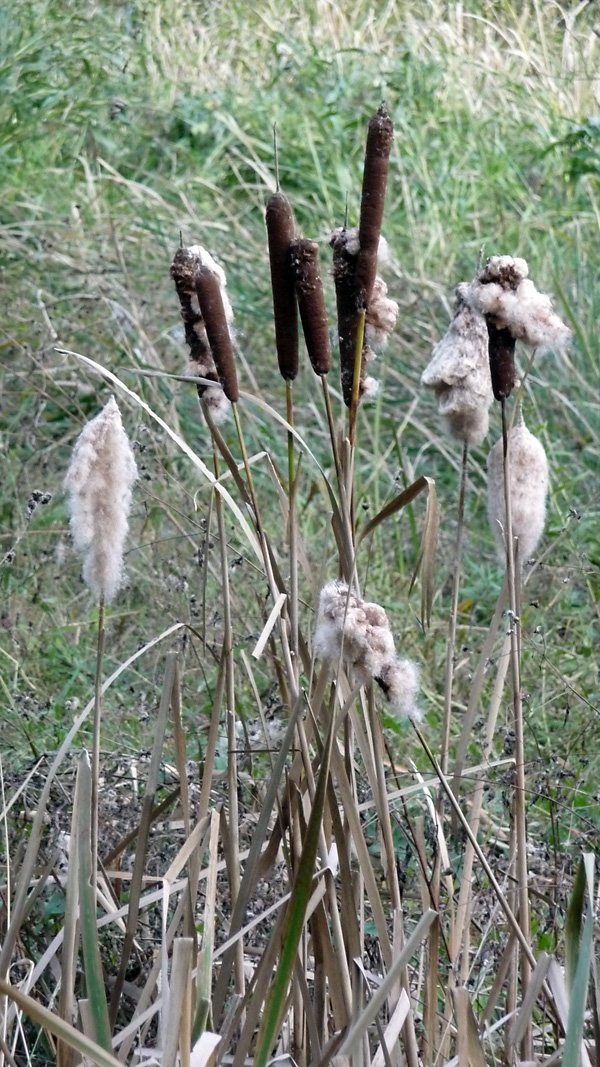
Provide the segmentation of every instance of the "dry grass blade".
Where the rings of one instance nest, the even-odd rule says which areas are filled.
[[[91,769],[88,756],[85,751],[80,758],[78,772],[80,795],[78,837],[80,919],[85,981],[90,1009],[90,1018],[94,1041],[109,1052],[111,1048],[111,1034],[99,946],[96,912],[96,897],[92,872],[91,821]]]
[[[428,485],[428,497],[419,553],[409,588],[409,594],[413,587],[422,564],[421,622],[430,626],[434,592],[434,577],[440,518],[440,512],[435,489],[435,483],[431,478],[426,478]]]
[[[456,1019],[457,1031],[458,1062],[460,1067],[486,1067],[486,1059],[481,1043],[475,1018],[467,989],[461,986],[452,989],[452,997]]]
[[[31,1019],[63,1042],[68,1044],[78,1053],[100,1067],[122,1067],[119,1061],[108,1051],[43,1006],[35,999],[21,992],[0,978],[0,995],[5,996],[15,1004],[19,1010],[23,1012]]]
[[[384,1005],[400,974],[418,950],[433,922],[437,917],[437,913],[430,909],[421,918],[400,952],[393,962],[382,982],[369,1001],[359,1019],[352,1025],[339,1050],[339,1055],[351,1054],[366,1031]]]
[[[533,1012],[536,1002],[542,991],[550,963],[551,957],[543,951],[539,954],[536,966],[531,974],[530,983],[514,1024],[510,1031],[510,1043],[516,1051],[525,1033],[526,1029],[531,1022]]]
[[[154,736],[154,741],[143,802],[130,892],[126,931],[120,965],[111,996],[110,1009],[111,1028],[114,1026],[119,1008],[121,994],[136,931],[139,913],[139,904],[146,865],[146,852],[150,831],[154,801],[158,783],[166,728],[172,696],[176,670],[177,652],[168,652],[163,687]]]
[[[176,938],[174,942],[171,977],[168,1000],[162,1022],[162,1029],[164,1044],[161,1063],[163,1067],[175,1067],[176,1058],[179,1045],[184,1004],[189,984],[190,967],[194,942],[192,938]]]
[[[48,771],[32,825],[25,855],[19,874],[17,889],[10,926],[6,932],[0,954],[0,978],[7,973],[19,929],[29,904],[28,896],[30,883],[37,859],[51,787],[57,771],[78,732],[94,707],[95,698],[92,698],[75,721],[62,743]],[[184,623],[176,623],[139,649],[113,672],[111,676],[103,683],[101,691],[102,696],[123,672],[159,642],[175,633],[183,627]]]
[[[81,816],[81,781],[78,774],[74,793],[71,832],[69,847],[69,864],[67,876],[65,908],[65,916],[63,928],[63,944],[61,956],[61,980],[59,1004],[59,1016],[69,1023],[73,1023],[75,981],[78,955],[77,938],[79,903],[79,884],[78,880],[79,862],[79,840],[78,827]],[[72,1046],[59,1040],[57,1044],[57,1067],[72,1067],[74,1060],[74,1051]]]
[[[197,1001],[191,1036],[191,1046],[193,1050],[204,1031],[209,1016],[212,975],[217,884],[218,839],[219,831],[219,819],[217,811],[211,813],[208,848],[208,871],[202,932],[202,943],[198,958],[196,985],[197,989]]]

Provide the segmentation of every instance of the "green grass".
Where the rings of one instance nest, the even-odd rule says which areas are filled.
[[[594,5],[566,15],[555,4],[433,0],[336,6],[316,0],[280,5],[162,3],[87,5],[26,0],[0,12],[0,556],[14,548],[14,563],[0,568],[0,718],[4,767],[18,776],[34,756],[56,749],[94,687],[96,611],[70,546],[62,484],[74,439],[109,396],[108,387],[53,347],[75,349],[118,373],[209,463],[211,443],[189,386],[131,373],[137,367],[181,373],[186,361],[169,265],[180,236],[214,250],[226,268],[238,333],[241,385],[285,412],[284,384],[277,380],[263,206],[274,185],[272,130],[277,125],[280,179],[304,234],[320,239],[343,221],[347,197],[350,223],[357,222],[366,121],[384,98],[396,125],[384,229],[392,254],[385,278],[400,307],[399,325],[376,372],[384,381],[376,404],[361,411],[356,462],[359,516],[370,517],[404,484],[423,474],[435,478],[443,514],[433,620],[427,632],[420,625],[418,592],[407,598],[424,510],[420,501],[377,531],[358,559],[366,593],[388,609],[400,648],[421,663],[427,735],[438,747],[460,449],[444,436],[433,403],[418,384],[432,346],[446,328],[454,284],[472,276],[481,250],[525,256],[538,287],[551,293],[575,334],[570,356],[536,359],[524,402],[526,421],[548,450],[552,492],[540,565],[524,591],[523,660],[530,824],[537,848],[575,856],[599,831],[598,757],[591,743],[598,719],[600,428],[599,268],[600,148]],[[127,560],[129,586],[109,611],[106,674],[175,620],[189,623],[182,664],[183,712],[192,748],[204,751],[222,633],[216,518],[207,531],[209,493],[192,468],[138,409],[124,403],[125,419],[140,467]],[[455,688],[455,735],[501,580],[486,517],[486,444],[471,457]],[[133,754],[150,747],[164,669],[164,650],[158,645],[106,700],[104,746]],[[266,587],[228,515],[235,659],[242,677],[241,650],[249,654],[265,622]],[[332,576],[335,554],[321,478],[307,460],[300,481],[302,533],[316,580]],[[296,423],[322,464],[332,468],[327,427],[312,372],[305,359],[295,390]],[[249,454],[268,451],[279,471],[286,472],[285,436],[258,408],[245,404],[242,416]],[[254,475],[269,534],[283,555],[285,548],[276,494],[265,464],[257,462]],[[269,670],[257,663],[256,681],[266,709],[278,708]],[[405,729],[392,742],[400,766],[413,757],[427,770]],[[500,772],[491,803],[498,823],[507,822]],[[53,495],[27,519],[27,502],[35,488]],[[510,748],[508,697],[496,755]],[[312,597],[305,584],[303,625],[311,632]],[[223,433],[237,456],[235,432],[228,424]],[[490,442],[500,435],[499,417],[494,413]],[[249,719],[257,717],[244,680]],[[333,323],[333,286],[325,283]],[[330,377],[340,411],[336,371]],[[469,756],[478,760],[478,733]],[[207,552],[206,604],[202,583]]]

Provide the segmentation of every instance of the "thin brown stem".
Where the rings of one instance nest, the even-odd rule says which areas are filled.
[[[104,621],[105,615],[105,603],[102,596],[99,602],[96,668],[95,678],[92,752],[91,814],[92,884],[95,896],[97,881],[98,853],[98,819],[99,797],[100,758],[100,737],[102,704],[101,699],[102,677],[102,671],[105,637]]]

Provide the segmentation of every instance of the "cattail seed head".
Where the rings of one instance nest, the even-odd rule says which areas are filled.
[[[365,340],[367,344],[379,350],[383,350],[386,346],[390,335],[396,325],[399,309],[398,304],[387,296],[388,287],[381,277],[375,276],[371,297],[367,308],[365,320]]]
[[[359,249],[356,274],[356,292],[357,306],[361,309],[368,309],[370,303],[376,276],[378,249],[385,202],[385,197],[390,155],[394,126],[383,104],[369,123],[365,156],[362,190],[359,229]]]
[[[198,383],[197,392],[203,409],[208,408],[216,422],[222,422],[229,414],[230,404],[219,382],[219,378],[208,339],[195,288],[195,276],[198,269],[203,265],[213,271],[219,281],[226,319],[230,327],[233,321],[233,311],[226,292],[226,278],[223,270],[206,249],[198,244],[184,248],[179,248],[175,254],[170,270],[178,295],[185,332],[185,338],[190,350],[188,370],[190,375],[201,377],[216,382],[214,387]]]
[[[487,318],[489,365],[493,394],[495,399],[500,402],[508,398],[512,392],[516,381],[515,351],[516,341],[507,327],[499,328],[488,315]]]
[[[412,661],[396,658],[393,637],[386,612],[380,605],[363,600],[351,590],[345,582],[338,580],[326,584],[320,593],[318,619],[314,642],[315,651],[335,664],[342,658],[353,670],[358,681],[365,684],[375,679],[386,697],[391,714],[417,720],[421,717],[416,705],[419,688],[419,669]]]
[[[295,225],[291,205],[283,193],[277,192],[268,199],[265,216],[268,242],[273,301],[277,357],[281,375],[286,380],[292,381],[297,377],[299,360],[298,314],[296,288],[290,248],[295,238]]]
[[[306,239],[299,239],[291,244],[291,254],[300,314],[307,350],[314,372],[319,376],[328,374],[331,367],[331,352],[326,308],[322,282],[318,260],[318,246],[316,242]]]
[[[533,555],[544,530],[547,491],[549,478],[547,457],[540,441],[530,433],[523,422],[519,420],[508,433],[508,470],[513,538],[518,538],[519,558],[522,566]],[[492,448],[488,457],[488,511],[490,526],[496,542],[499,558],[502,563],[506,561],[505,530],[506,521],[504,481],[503,444],[501,438]]]
[[[343,398],[347,408],[351,407],[358,325],[356,270],[358,250],[358,230],[345,228],[334,231],[330,238],[330,244],[333,250],[333,265],[332,270],[336,296],[341,382]],[[361,394],[364,390],[365,372],[365,355],[363,350],[360,372]]]
[[[508,330],[513,338],[541,352],[564,349],[570,341],[570,332],[553,309],[550,298],[537,290],[528,276],[528,266],[525,260],[508,256],[495,256],[488,259],[483,269],[469,288],[468,302],[488,318],[500,330]]]
[[[231,402],[237,402],[239,394],[231,337],[227,317],[226,306],[223,300],[222,287],[218,274],[203,262],[197,269],[194,276],[195,288],[200,310],[219,379],[226,397]]]
[[[69,497],[70,523],[75,549],[83,557],[83,579],[97,596],[107,602],[111,601],[122,584],[124,546],[128,530],[128,517],[131,501],[132,487],[138,476],[137,468],[130,444],[123,428],[120,411],[112,396],[102,411],[85,426],[76,442],[64,484]]]
[[[451,436],[465,444],[480,445],[489,429],[489,411],[492,401],[492,389],[488,356],[488,332],[485,319],[480,313],[470,308],[463,297],[468,286],[460,284],[457,288],[454,317],[446,334],[434,347],[431,360],[421,376],[421,383],[434,391],[439,403],[439,411],[446,421]]]
[[[398,718],[406,718],[418,722],[422,720],[422,713],[417,706],[420,684],[420,669],[412,660],[397,658],[385,664],[375,680],[383,692],[388,703],[390,713]]]

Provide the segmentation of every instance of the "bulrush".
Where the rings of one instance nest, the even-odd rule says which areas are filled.
[[[268,241],[273,300],[276,346],[279,367],[282,377],[287,381],[292,381],[297,377],[299,360],[298,309],[291,249],[292,244],[295,239],[295,224],[291,206],[286,196],[278,190],[268,199],[265,217]]]
[[[215,387],[198,383],[197,388],[202,407],[208,408],[215,422],[220,423],[229,415],[230,405],[220,384],[216,366],[207,336],[205,324],[200,309],[195,287],[195,274],[200,266],[204,265],[213,271],[219,281],[226,319],[230,327],[233,321],[233,312],[226,291],[226,278],[223,270],[206,249],[198,244],[177,250],[170,269],[180,303],[181,313],[185,331],[185,338],[190,350],[189,374],[215,382]]]
[[[434,347],[431,360],[421,376],[422,384],[434,390],[439,402],[439,412],[445,418],[451,436],[465,444],[474,445],[481,444],[489,429],[489,411],[493,398],[488,351],[488,331],[485,319],[479,312],[469,307],[465,299],[470,286],[463,284],[457,287],[454,317],[446,334]]]
[[[327,375],[331,367],[331,352],[326,308],[322,282],[318,260],[318,244],[308,239],[297,239],[291,246],[291,256],[300,314],[307,350],[314,372],[319,376]]]
[[[335,286],[337,311],[342,393],[346,406],[351,407],[359,314],[357,303],[359,299],[357,272],[359,253],[359,232],[357,228],[342,228],[334,231],[330,237],[330,244],[333,250],[333,261],[332,272]],[[397,320],[398,304],[387,296],[387,286],[380,277],[376,276],[372,285],[370,302],[367,307],[365,317],[365,333],[360,368],[359,397],[374,397],[378,391],[379,381],[366,375],[366,365],[375,358],[375,350],[384,348]],[[380,238],[379,245],[380,257],[387,247],[386,242]]]
[[[394,126],[383,103],[371,120],[368,127],[360,211],[358,260],[356,275],[358,309],[369,309],[375,284],[381,228],[383,218],[390,154],[393,137]]]
[[[411,661],[397,659],[395,651],[394,641],[386,611],[377,604],[365,601],[352,591],[344,581],[338,580],[326,583],[320,594],[318,620],[314,641],[315,652],[335,663],[341,659],[353,669],[357,681],[365,684],[375,679],[388,700],[390,711],[397,716],[418,719],[420,715],[416,707],[419,675],[418,668]]]
[[[83,559],[83,578],[100,600],[111,601],[122,584],[123,570],[123,551],[128,529],[128,516],[131,503],[132,487],[138,476],[134,455],[123,427],[120,412],[115,400],[112,396],[101,412],[85,426],[76,442],[64,485],[69,497],[70,522],[75,548]]]
[[[541,352],[564,349],[570,340],[570,332],[553,309],[550,297],[537,291],[528,274],[528,265],[524,259],[507,256],[495,256],[488,259],[482,271],[465,291],[465,299],[471,307],[485,315],[489,331],[489,356],[494,396],[501,401],[507,398],[512,391],[516,378],[514,363],[514,348],[517,340]]]
[[[544,529],[548,483],[548,463],[544,449],[539,440],[530,433],[519,414],[518,421],[508,433],[508,469],[513,539],[518,537],[518,549],[521,566],[533,555]],[[504,563],[506,559],[505,534],[506,515],[505,510],[503,443],[501,438],[492,448],[488,457],[488,510],[490,525],[497,544],[499,559]]]
[[[231,314],[231,307],[224,291],[225,287],[222,281],[223,272],[218,273],[204,259],[195,271],[194,279],[200,312],[203,318],[218,377],[226,397],[232,403],[238,402],[239,392],[230,330]]]

